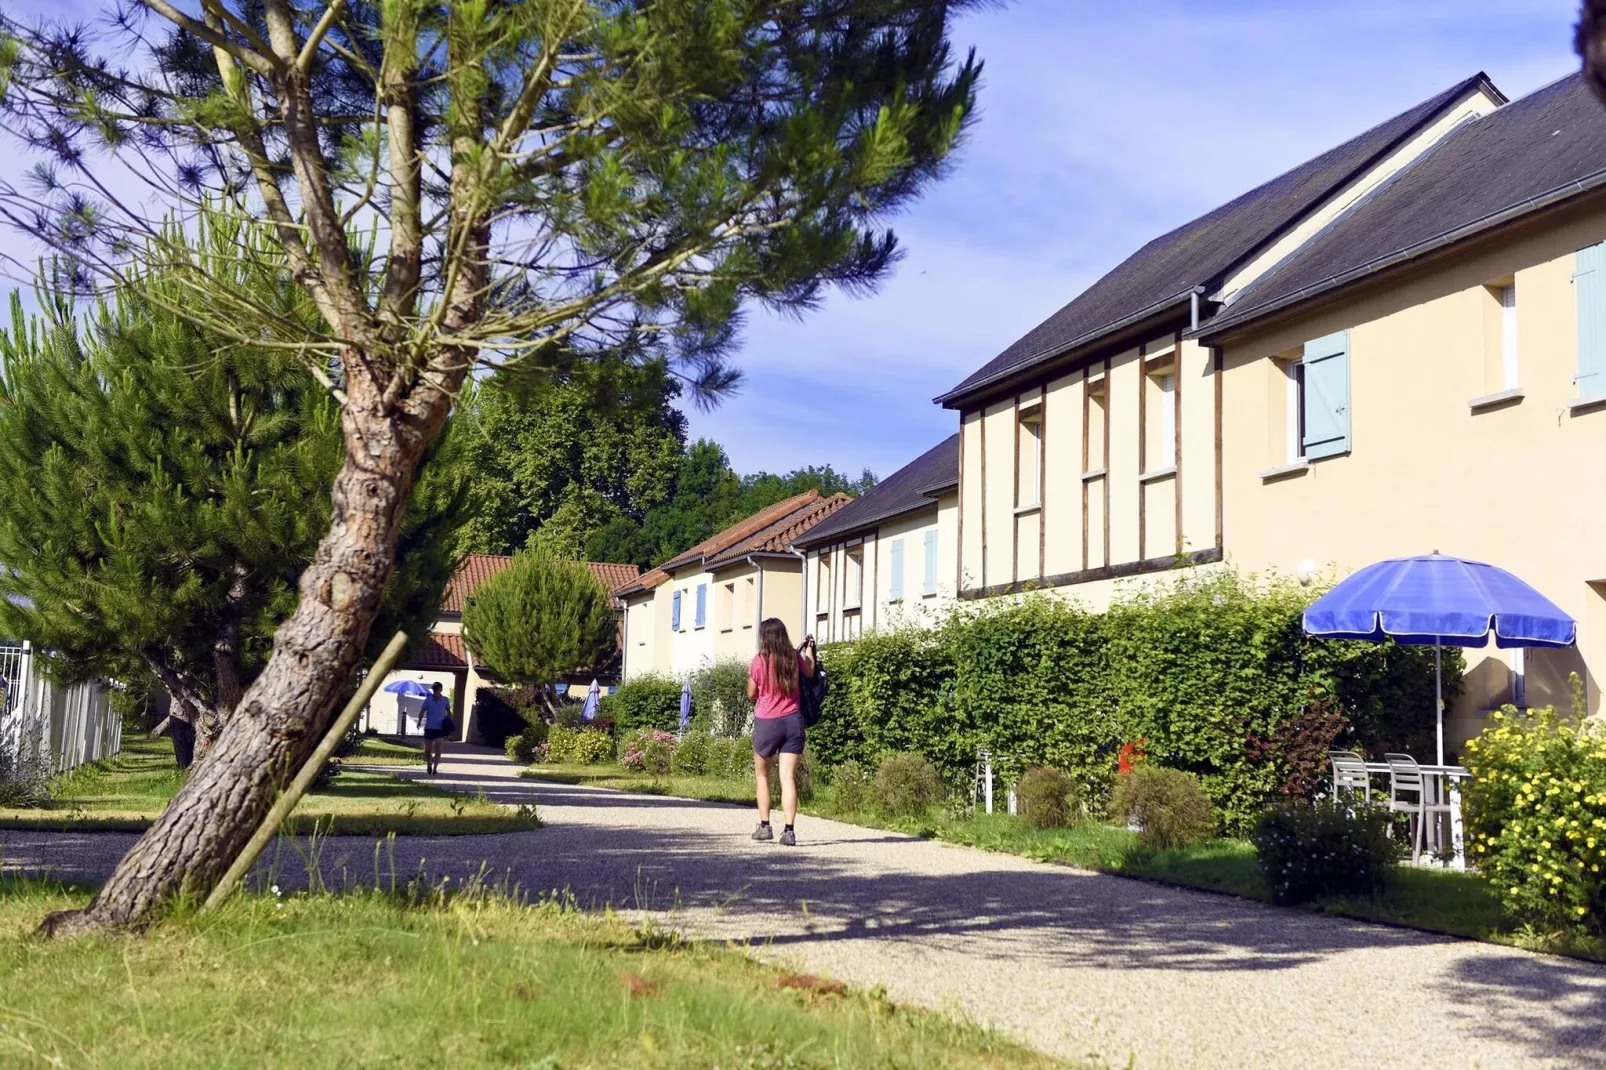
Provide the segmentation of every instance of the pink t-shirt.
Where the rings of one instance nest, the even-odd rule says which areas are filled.
[[[798,696],[786,694],[772,683],[764,655],[754,655],[749,667],[749,676],[756,686],[755,717],[762,719],[773,719],[787,716],[799,712]],[[803,657],[798,655],[800,684],[803,673]]]

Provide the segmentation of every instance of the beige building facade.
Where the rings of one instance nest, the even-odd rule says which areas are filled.
[[[1449,726],[1452,741],[1477,733],[1488,710],[1506,701],[1566,702],[1568,672],[1585,675],[1592,709],[1606,680],[1606,504],[1588,482],[1606,459],[1606,206],[1594,189],[1606,174],[1606,113],[1575,77],[1510,104],[1481,74],[1150,244],[939,400],[957,411],[960,428],[952,584],[960,598],[988,598],[1044,588],[1102,609],[1123,585],[1222,564],[1322,583],[1380,559],[1440,551],[1508,567],[1575,617],[1581,633],[1575,652],[1468,651],[1467,689]]]
[[[804,613],[810,631],[820,643],[849,641],[878,630],[934,625],[954,603],[958,594],[955,580],[958,555],[958,435],[926,452],[818,525],[797,541],[796,548],[805,552]]]
[[[844,494],[826,498],[812,490],[767,508],[668,561],[617,592],[624,607],[623,674],[626,681],[651,673],[681,678],[718,660],[749,659],[757,652],[759,623],[770,616],[782,619],[795,643],[805,634],[802,555],[792,548],[796,539],[850,501]]]

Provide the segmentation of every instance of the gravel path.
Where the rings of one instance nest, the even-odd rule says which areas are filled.
[[[1606,1067],[1606,967],[1249,903],[805,817],[798,849],[751,843],[751,809],[515,779],[507,762],[489,751],[458,748],[437,781],[507,802],[527,801],[533,788],[546,828],[527,834],[397,840],[394,866],[405,877],[422,865],[433,877],[465,878],[486,863],[528,890],[567,889],[584,904],[671,913],[675,924],[695,934],[746,942],[762,957],[865,986],[882,985],[894,1000],[947,1010],[1001,1028],[1046,1051],[1120,1067],[1321,1068],[1353,1063],[1389,1067]],[[100,879],[134,839],[126,834],[46,835],[0,832],[0,866],[50,870],[68,879]],[[369,880],[376,869],[373,841],[340,837],[324,843],[319,860],[329,882]],[[292,850],[282,852],[275,880],[287,886],[304,881],[307,864]]]

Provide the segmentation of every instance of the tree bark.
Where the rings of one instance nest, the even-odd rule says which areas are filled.
[[[333,486],[332,525],[302,577],[298,607],[276,632],[269,664],[243,695],[231,718],[162,815],[131,849],[86,909],[51,914],[40,926],[46,935],[73,935],[111,928],[138,927],[173,900],[204,898],[262,822],[279,791],[309,757],[334,716],[335,705],[358,662],[393,567],[399,530],[414,473],[427,444],[437,433],[468,364],[454,360],[452,369],[411,391],[402,404],[386,407],[363,377],[353,378],[342,418],[347,453]]]

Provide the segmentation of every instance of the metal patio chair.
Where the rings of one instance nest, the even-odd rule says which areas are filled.
[[[1342,791],[1362,794],[1364,803],[1371,804],[1371,779],[1363,756],[1358,753],[1350,751],[1332,750],[1329,754],[1332,771],[1333,791],[1333,801],[1338,802]]]
[[[1412,862],[1418,862],[1427,842],[1427,822],[1438,814],[1449,814],[1452,809],[1448,802],[1434,799],[1430,775],[1423,773],[1417,761],[1410,754],[1388,753],[1384,756],[1390,771],[1390,810],[1416,817],[1412,841]],[[1415,797],[1402,799],[1402,795]]]

